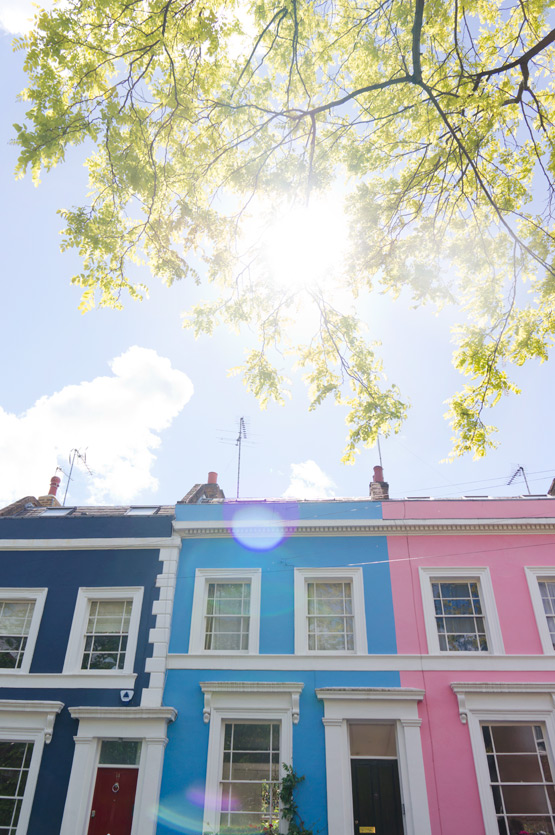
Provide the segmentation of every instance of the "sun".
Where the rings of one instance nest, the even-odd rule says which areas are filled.
[[[329,289],[334,286],[345,254],[348,236],[346,219],[341,199],[330,198],[313,201],[307,206],[296,206],[277,215],[262,235],[262,255],[272,282],[276,287],[286,289]]]

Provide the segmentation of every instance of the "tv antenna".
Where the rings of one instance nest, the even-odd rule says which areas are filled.
[[[239,426],[238,435],[235,443],[238,448],[238,460],[237,479],[237,483],[236,498],[239,499],[240,485],[240,476],[241,456],[242,442],[247,439],[247,434],[245,420],[243,416],[239,420]]]
[[[381,450],[379,432],[377,435],[377,446],[379,458],[379,463],[383,470],[383,464]]]
[[[84,466],[89,474],[89,475],[94,476],[88,465],[86,459],[86,450],[83,454],[77,449],[75,448],[70,451],[69,458],[70,467],[69,472],[67,475],[66,487],[62,504],[65,506],[68,491],[76,458],[78,458]],[[59,469],[63,472],[62,468],[57,468]]]
[[[507,486],[511,485],[517,476],[520,474],[523,476],[527,489],[528,495],[531,495],[524,467],[519,466],[514,472],[507,483]]]

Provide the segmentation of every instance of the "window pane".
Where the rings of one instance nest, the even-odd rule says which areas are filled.
[[[535,740],[533,730],[531,726],[517,725],[507,726],[492,726],[492,734],[496,752],[501,753],[517,752],[522,753],[536,751]]]
[[[489,767],[491,786],[500,832],[515,835],[524,831],[531,833],[553,833],[552,806],[549,801],[552,795],[555,799],[555,788],[551,779],[551,769],[547,761],[543,727],[513,724],[482,726]]]
[[[138,765],[140,753],[141,743],[137,741],[109,740],[103,740],[101,744],[101,748],[99,760],[99,764],[124,765]]]
[[[16,669],[21,667],[30,627],[36,601],[17,600],[9,601],[0,601],[0,667]]]
[[[548,626],[553,646],[555,649],[555,582],[542,581],[538,583],[539,587]]]
[[[91,600],[89,606],[89,615],[86,626],[84,652],[81,665],[81,669],[94,669],[98,670],[123,669],[124,666],[132,604],[131,600],[103,600],[97,601]]]
[[[279,744],[280,736],[278,723],[225,723],[223,743],[224,747],[221,786],[221,797],[220,832],[259,832],[265,824],[272,822],[277,823],[277,812],[279,804],[277,786],[279,779]]]
[[[485,626],[479,594],[479,588],[476,582],[455,581],[457,582],[433,582],[432,587],[436,624],[438,633],[440,651],[488,651]]]
[[[208,650],[233,651],[248,650],[248,640],[250,625],[250,582],[242,582],[230,583],[208,583],[207,593],[204,648]]]
[[[0,745],[0,827],[5,828],[0,830],[11,835],[15,835],[20,813],[22,800],[26,785],[33,744],[24,742],[12,742],[2,741]]]
[[[351,582],[311,582],[306,585],[307,593],[307,621],[308,649],[318,651],[354,651],[354,621],[352,603],[352,591]]]

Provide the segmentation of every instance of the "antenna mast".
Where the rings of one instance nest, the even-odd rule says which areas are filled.
[[[512,475],[507,483],[507,486],[511,485],[515,479],[519,474],[522,474],[527,488],[528,495],[531,495],[529,487],[524,468],[523,466],[519,466]]]
[[[70,451],[69,460],[70,464],[70,468],[66,483],[66,487],[63,500],[62,505],[65,505],[66,500],[70,482],[72,477],[72,473],[76,458],[78,457],[81,461],[91,476],[94,475],[90,469],[87,464],[86,459],[86,450],[83,454],[77,449],[75,448]],[[62,472],[61,468],[59,468]]]
[[[236,441],[236,445],[238,448],[238,459],[237,482],[236,498],[239,499],[240,485],[240,475],[241,457],[241,453],[242,441],[247,439],[245,420],[242,416],[239,421],[239,430],[238,435]]]

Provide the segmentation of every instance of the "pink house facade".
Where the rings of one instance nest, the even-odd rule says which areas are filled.
[[[427,796],[432,835],[519,835],[523,833],[555,835],[555,802],[555,498],[383,501],[383,526],[387,535],[401,687],[424,691],[418,706]]]

